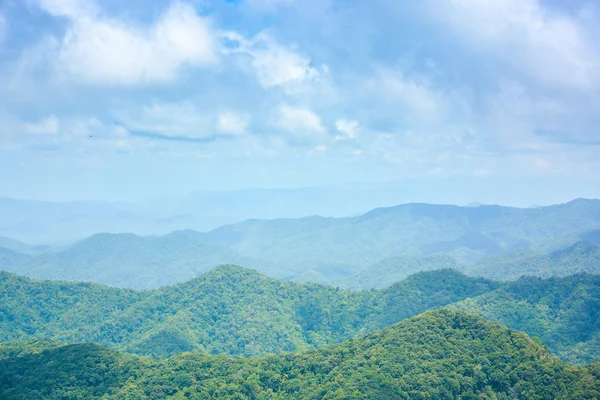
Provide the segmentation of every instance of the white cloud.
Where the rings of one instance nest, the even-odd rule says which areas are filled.
[[[219,132],[223,134],[230,135],[240,135],[245,133],[248,126],[250,117],[245,114],[238,114],[230,112],[225,112],[218,115],[216,127]]]
[[[328,73],[328,67],[324,65],[318,68],[313,65],[311,59],[277,43],[265,33],[260,34],[249,40],[236,33],[231,32],[224,34],[228,40],[237,45],[231,52],[245,54],[251,56],[251,65],[261,85],[266,88],[281,87],[288,93],[300,92],[309,88],[311,83],[324,76]]]
[[[336,141],[341,140],[354,140],[358,138],[357,131],[359,123],[355,120],[350,120],[340,119],[335,122],[336,129],[342,134],[340,135],[336,135],[335,139]]]
[[[276,45],[272,45],[265,49],[255,51],[252,65],[256,70],[259,81],[266,87],[283,85],[296,82],[299,82],[316,77],[318,73],[316,69],[310,66],[309,60],[283,47]]]
[[[39,121],[34,123],[24,123],[24,131],[29,134],[34,135],[56,135],[59,133],[59,129],[60,125],[57,116],[52,115]]]
[[[310,110],[305,108],[298,108],[282,105],[279,109],[280,119],[278,125],[285,130],[292,132],[316,132],[320,133],[325,131],[319,116]]]
[[[213,129],[214,125],[209,117],[203,113],[201,113],[193,103],[184,101],[179,103],[154,102],[137,109],[132,109],[124,110],[117,115],[124,123],[129,130],[150,134],[157,134],[170,137],[191,138],[195,139],[206,138],[214,136]]]
[[[71,0],[41,0],[41,6],[52,15],[65,17],[70,21],[70,25],[59,46],[57,64],[59,70],[69,76],[85,82],[133,85],[172,81],[181,67],[187,65],[196,67],[215,63],[217,46],[209,20],[199,16],[191,5],[178,2],[174,2],[154,24],[147,28],[133,26],[129,23],[99,16],[90,2]]]
[[[432,14],[448,25],[479,50],[494,55],[534,78],[554,86],[577,88],[584,88],[597,85],[600,77],[600,58],[598,52],[592,47],[586,34],[576,20],[564,14],[554,13],[544,8],[538,0],[496,0],[492,1],[470,0],[456,0],[442,3],[431,0],[429,4]]]

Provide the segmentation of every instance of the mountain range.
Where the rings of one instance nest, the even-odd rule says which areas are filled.
[[[549,186],[538,179],[523,180],[517,183],[513,180],[498,180],[493,183],[483,180],[468,182],[451,179],[407,180],[376,183],[357,183],[287,189],[263,188],[223,191],[201,190],[181,195],[160,195],[128,201],[64,201],[28,200],[5,197],[0,197],[0,235],[33,244],[54,245],[65,245],[97,233],[133,233],[139,235],[165,234],[175,230],[190,229],[208,231],[223,225],[251,219],[295,218],[316,215],[327,217],[342,217],[361,214],[377,207],[416,202],[447,202],[451,204],[462,204],[473,203],[473,196],[487,205],[493,201],[510,202],[514,200],[509,191],[519,190],[534,194],[539,202],[557,201],[564,197],[548,191]],[[579,193],[589,193],[586,189],[592,182],[578,182]],[[572,178],[562,182],[564,187],[572,186]],[[499,187],[505,187],[507,195],[503,195]],[[440,193],[444,194],[440,201]]]
[[[112,286],[149,289],[185,281],[220,264],[241,264],[280,279],[317,282],[352,288],[381,288],[418,271],[452,267],[474,276],[482,276],[500,280],[513,279],[523,275],[553,276],[579,272],[598,273],[599,248],[585,240],[596,242],[600,223],[600,201],[580,199],[561,205],[528,209],[493,206],[464,207],[421,204],[410,204],[377,209],[355,217],[338,218],[310,217],[296,219],[250,220],[218,228],[209,232],[186,230],[159,236],[140,236],[132,234],[97,234],[67,246],[47,249],[6,241],[8,249],[0,251],[0,268],[35,278],[98,282]]]
[[[363,398],[392,399],[476,399],[596,399],[600,391],[600,201],[579,199],[565,204],[524,209],[479,204],[466,207],[412,204],[381,208],[350,217],[313,217],[246,220],[207,231],[181,230],[161,235],[137,235],[133,233],[98,233],[70,244],[56,241],[33,245],[0,236],[0,381],[0,399],[170,398],[331,399]],[[87,219],[77,204],[70,210],[77,225]],[[124,207],[114,217],[132,213]],[[110,225],[111,211],[107,211],[106,222]],[[49,218],[60,219],[62,210]]]
[[[360,291],[344,290],[324,285],[280,281],[241,267],[221,266],[187,282],[150,291],[112,288],[96,284],[37,281],[4,272],[0,273],[0,295],[3,306],[0,312],[0,342],[38,338],[70,343],[95,343],[118,350],[154,357],[162,357],[193,350],[213,355],[222,353],[239,356],[252,356],[312,349],[343,341],[393,324],[428,310],[446,306],[479,314],[510,327],[540,337],[553,353],[578,364],[600,360],[598,341],[600,334],[600,276],[581,274],[563,278],[522,278],[514,282],[504,283],[469,277],[449,269],[417,273],[382,290]]]

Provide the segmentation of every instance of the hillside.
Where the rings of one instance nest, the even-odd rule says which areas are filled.
[[[480,398],[501,399],[516,398],[539,399],[593,399],[600,396],[600,368],[597,364],[586,368],[571,367],[550,356],[543,347],[525,335],[475,316],[446,310],[428,312],[362,338],[310,352],[248,359],[206,356],[196,352],[182,354],[158,361],[148,361],[87,344],[52,347],[42,352],[30,343],[24,345],[35,348],[32,353],[0,360],[0,397],[7,400],[16,399],[80,398],[141,399],[147,398],[260,399],[318,398],[329,399],[411,399]]]
[[[355,274],[343,279],[338,282],[341,286],[354,289],[362,289],[383,288],[406,278],[411,275],[419,272],[450,268],[451,269],[460,269],[464,266],[459,263],[452,257],[446,254],[433,254],[435,255],[412,256],[407,255],[387,258],[359,271]]]
[[[6,273],[0,273],[0,341],[42,338],[72,343],[92,342],[116,349],[158,357],[191,350],[249,356],[303,350],[339,342],[375,329],[379,329],[432,308],[442,306],[495,289],[498,285],[493,282],[467,277],[451,270],[436,271],[418,274],[380,291],[348,291],[326,286],[278,281],[240,267],[222,266],[185,283],[150,291],[138,291],[111,288],[96,284],[36,281]]]
[[[191,231],[178,231],[167,235],[154,237],[144,237],[131,234],[98,234],[78,242],[60,251],[48,252],[29,258],[1,264],[5,270],[39,279],[78,281],[91,281],[117,287],[128,287],[140,289],[151,289],[188,280],[220,264],[241,264],[251,267],[257,267],[261,264],[248,257],[241,256],[234,251],[222,246],[204,242],[202,233]]]
[[[479,314],[487,319],[499,322],[511,328],[527,332],[530,336],[537,336],[553,353],[570,362],[583,364],[599,360],[600,354],[600,276],[583,274],[562,278],[541,279],[532,277],[521,278],[515,282],[503,286],[492,292],[458,302],[450,307]]]
[[[596,345],[600,327],[598,321],[600,281],[598,276],[580,275],[558,279],[527,278],[505,285],[479,278],[470,278],[452,270],[440,270],[415,274],[384,289],[368,291],[352,291],[314,284],[279,281],[241,267],[221,266],[185,283],[150,291],[111,288],[97,284],[36,281],[6,273],[0,273],[0,342],[40,338],[71,343],[91,342],[114,349],[155,357],[163,357],[185,351],[195,350],[208,353],[250,356],[318,348],[380,329],[433,308],[452,305],[540,337],[552,353],[578,363],[600,360],[600,347]],[[568,349],[580,349],[569,354]]]
[[[508,253],[500,256],[487,258],[473,265],[464,266],[461,270],[469,275],[485,277],[489,279],[502,280],[513,280],[525,275],[542,277],[565,276],[582,273],[600,274],[600,247],[588,242],[579,242],[545,254],[540,254],[533,251],[521,250]]]
[[[0,247],[0,266],[12,266],[19,265],[29,259],[29,256],[26,254],[20,253],[16,251],[2,247]]]
[[[45,246],[35,246],[29,245],[19,241],[6,237],[0,236],[0,248],[11,250],[18,253],[25,254],[31,254],[45,250]]]
[[[565,204],[531,209],[524,209],[496,206],[462,207],[446,205],[412,204],[376,209],[360,216],[348,218],[332,218],[310,217],[298,219],[252,220],[219,228],[206,234],[206,240],[230,247],[243,255],[269,261],[274,265],[286,265],[286,270],[275,269],[263,271],[275,277],[322,282],[336,281],[351,276],[367,266],[393,256],[441,253],[451,253],[461,262],[471,262],[513,249],[526,247],[596,229],[600,226],[600,200],[578,199]]]

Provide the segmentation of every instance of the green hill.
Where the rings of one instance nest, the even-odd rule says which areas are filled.
[[[582,364],[600,360],[600,276],[583,274],[562,278],[554,278],[546,279],[527,277],[503,286],[492,292],[458,302],[450,307],[479,314],[488,319],[502,323],[511,328],[524,331],[530,335],[539,337],[543,343],[548,345],[551,351],[569,362]]]
[[[96,284],[35,281],[3,272],[0,277],[0,341],[40,338],[75,343],[90,342],[125,351],[159,357],[191,350],[249,356],[303,350],[339,342],[391,324],[434,307],[439,307],[495,289],[499,284],[478,278],[470,278],[449,269],[417,274],[384,290],[376,291],[352,291],[314,284],[305,284],[279,281],[240,267],[222,266],[185,283],[150,291],[111,288]]]
[[[73,343],[91,342],[118,350],[155,357],[161,357],[192,350],[208,353],[250,356],[306,350],[340,342],[385,327],[433,308],[452,306],[476,313],[541,338],[552,352],[575,364],[600,360],[598,311],[600,307],[600,276],[580,275],[557,279],[525,278],[506,284],[465,276],[453,270],[441,270],[419,273],[381,290],[353,291],[315,284],[286,282],[269,278],[254,271],[234,266],[222,266],[182,284],[149,291],[112,288],[96,284],[35,281],[4,272],[0,274],[0,342],[38,338]]]
[[[473,315],[446,310],[428,312],[367,336],[315,351],[249,359],[207,356],[197,352],[185,353],[158,361],[150,361],[120,354],[94,345],[72,345],[40,351],[0,360],[0,397],[4,399],[88,399],[95,398],[116,399],[353,399],[513,399],[594,399],[600,397],[600,366],[596,364],[585,368],[570,367],[549,354],[545,349],[527,336]]]

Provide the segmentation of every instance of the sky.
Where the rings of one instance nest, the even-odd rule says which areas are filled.
[[[600,195],[600,2],[580,0],[451,0],[447,1],[349,0],[160,0],[0,0],[0,196],[56,200],[104,199],[127,200],[160,194],[182,194],[197,190],[228,190],[252,187],[298,187],[416,179],[432,185],[447,179],[470,188],[478,181],[487,188],[500,181],[543,182],[543,192],[575,197]],[[520,187],[513,195],[513,204],[533,198]]]

